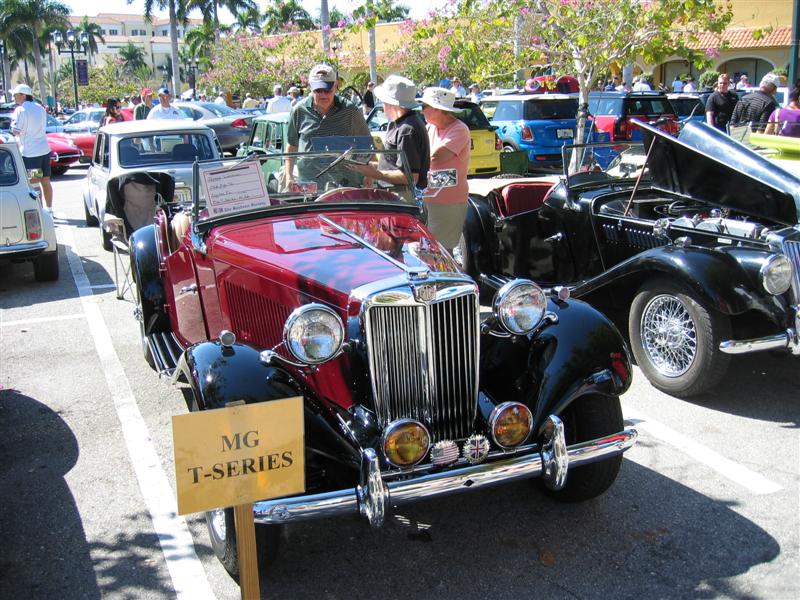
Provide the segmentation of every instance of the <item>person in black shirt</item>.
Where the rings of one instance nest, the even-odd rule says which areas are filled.
[[[376,98],[384,103],[385,114],[390,119],[383,146],[388,150],[401,150],[404,154],[415,185],[419,189],[427,188],[427,176],[430,165],[430,155],[428,135],[423,121],[419,114],[413,110],[417,105],[416,98],[416,86],[414,82],[402,76],[390,75],[382,85],[375,88],[374,93]],[[355,164],[350,167],[367,177],[399,185],[407,184],[407,180],[402,168],[402,157],[381,155],[379,164],[359,165]]]
[[[738,100],[738,95],[734,92],[730,91],[730,77],[726,74],[720,74],[718,78],[716,91],[710,95],[706,102],[706,120],[708,124],[722,131],[727,133],[727,126],[731,119]]]
[[[732,124],[743,124],[750,123],[752,131],[763,132],[771,114],[777,107],[774,96],[780,83],[780,77],[772,73],[768,73],[761,80],[759,90],[745,96],[737,105],[732,116]]]
[[[365,117],[367,117],[375,105],[375,100],[374,91],[375,83],[371,81],[367,85],[367,89],[364,94],[362,100],[362,106]]]

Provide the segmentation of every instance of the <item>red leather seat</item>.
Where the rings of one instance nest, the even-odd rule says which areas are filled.
[[[509,217],[514,215],[539,209],[543,204],[550,190],[554,186],[549,182],[525,182],[527,183],[511,184],[507,185],[502,191],[500,197],[499,208],[502,216]]]

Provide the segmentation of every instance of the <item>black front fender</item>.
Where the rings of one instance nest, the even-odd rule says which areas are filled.
[[[507,338],[485,337],[482,346],[481,380],[485,391],[496,402],[515,400],[526,404],[534,415],[534,427],[538,428],[550,414],[559,414],[576,398],[589,394],[619,396],[629,389],[632,375],[629,351],[619,331],[605,316],[584,302],[572,299],[565,302],[548,302],[548,311],[555,316],[555,321],[548,324],[533,336]]]
[[[146,334],[167,330],[169,322],[164,306],[166,297],[163,284],[159,270],[159,259],[155,231],[155,225],[148,225],[137,230],[130,236],[130,251],[131,271],[139,291],[143,321]]]

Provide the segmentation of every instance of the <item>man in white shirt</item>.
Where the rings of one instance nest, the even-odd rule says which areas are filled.
[[[214,101],[217,104],[228,106],[224,92],[221,89],[218,95]]]
[[[244,102],[242,104],[242,108],[249,109],[258,107],[259,101],[253,98],[250,92],[246,93]]]
[[[178,108],[171,105],[171,96],[170,92],[166,87],[162,87],[158,91],[159,104],[154,106],[149,112],[147,116],[147,120],[161,119],[172,120],[176,120],[184,118],[184,116]]]
[[[683,93],[689,93],[696,92],[697,89],[694,83],[694,78],[691,76],[689,76],[686,81],[683,88]]]
[[[742,89],[746,89],[751,86],[750,85],[749,79],[747,75],[743,73],[740,77],[739,83],[738,81],[734,89],[740,90]]]
[[[50,149],[46,135],[47,114],[43,107],[33,101],[32,90],[28,85],[21,84],[10,90],[17,105],[12,116],[11,131],[17,137],[26,170],[40,169],[43,176],[36,178],[31,178],[30,183],[40,183],[43,193],[45,206],[48,210],[52,210],[52,186],[50,182],[51,171],[50,156]]]
[[[647,81],[642,75],[634,80],[634,85],[632,91],[636,92],[647,91],[652,91],[651,87]]]
[[[466,89],[462,84],[459,77],[454,77],[452,80],[452,85],[450,89],[456,96],[458,98],[462,98],[466,97],[467,93]]]
[[[282,87],[280,84],[276,84],[273,88],[273,97],[267,102],[266,113],[279,113],[292,111],[292,102],[290,99],[283,95]]]
[[[671,85],[672,85],[672,91],[675,93],[681,93],[683,90],[684,85],[683,82],[677,74]]]

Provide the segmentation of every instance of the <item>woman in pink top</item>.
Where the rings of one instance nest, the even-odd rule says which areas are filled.
[[[453,115],[458,109],[454,108],[455,94],[446,88],[430,87],[425,89],[421,100],[423,112],[427,125],[431,156],[430,168],[428,176],[428,187],[424,195],[424,200],[428,210],[428,227],[442,245],[450,251],[458,245],[466,214],[468,193],[467,176],[470,153],[470,135],[468,127]]]

